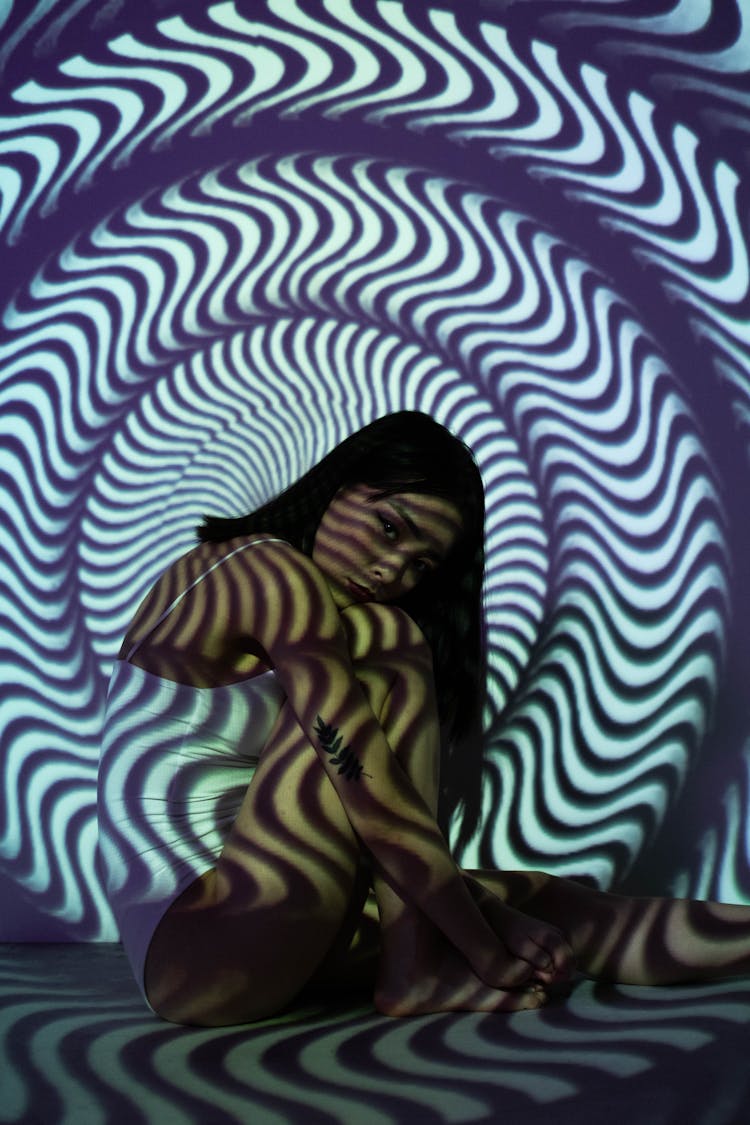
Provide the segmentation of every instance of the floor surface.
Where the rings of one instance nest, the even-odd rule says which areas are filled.
[[[393,1020],[376,1015],[369,1006],[301,1010],[261,1024],[229,1029],[186,1029],[161,1022],[144,1008],[119,945],[13,945],[0,946],[0,1121],[29,1123],[203,1125],[331,1125],[497,1122],[506,1125],[599,1125],[746,1125],[750,1120],[750,980],[665,988],[603,987],[581,979],[568,997],[539,1012],[504,1015],[457,1014]]]

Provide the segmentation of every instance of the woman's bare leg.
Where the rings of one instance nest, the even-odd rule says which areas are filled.
[[[146,959],[145,984],[150,1003],[161,1016],[175,1022],[217,1026],[250,1021],[275,1014],[293,998],[332,945],[346,917],[355,888],[360,852],[336,795],[322,771],[313,750],[299,747],[301,732],[290,706],[284,705],[216,867],[192,884],[169,908],[155,932]]]
[[[567,879],[536,872],[509,872],[476,871],[470,873],[483,887],[513,907],[558,928],[568,939],[580,971],[594,978],[631,984],[656,985],[737,976],[750,973],[750,907],[692,900],[626,896],[596,890]]]
[[[218,1025],[248,1022],[277,1013],[299,994],[303,987],[350,978],[353,961],[366,962],[372,947],[357,950],[357,922],[366,888],[362,877],[361,850],[339,799],[316,754],[290,707],[284,706],[217,864],[171,905],[154,934],[145,966],[145,983],[150,1002],[157,1012],[173,1022]],[[391,746],[418,787],[431,788],[437,775],[437,734],[429,656],[423,638],[404,615],[383,606],[359,606],[343,612],[354,667]],[[542,998],[535,992],[490,990],[462,964],[453,974],[452,995],[462,992],[464,1006],[515,1008],[538,1006]],[[386,925],[388,949],[403,948],[404,926]]]
[[[521,958],[517,987],[504,991],[487,986],[472,970],[465,959],[421,912],[404,899],[375,867],[374,882],[380,921],[381,954],[374,1003],[382,1013],[401,1016],[440,1011],[492,1011],[539,1007],[545,1000],[544,985],[557,975],[552,962],[543,945],[551,929],[530,917],[511,917],[516,913],[497,904],[503,914],[503,929],[496,932],[511,956]],[[374,712],[378,717],[401,764],[435,818],[438,798],[440,736],[430,654],[424,640],[417,634],[407,652],[393,653],[377,660],[361,646],[367,634],[361,632],[358,640],[350,639],[350,647],[361,662],[358,673]],[[537,965],[536,979],[529,979],[530,966]]]

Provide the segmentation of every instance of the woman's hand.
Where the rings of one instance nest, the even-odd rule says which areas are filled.
[[[505,969],[530,978],[512,987],[488,983],[469,961],[422,912],[381,886],[376,881],[381,926],[380,961],[374,997],[375,1006],[382,1014],[400,1017],[448,1011],[508,1012],[540,1008],[547,999],[546,986],[529,976],[530,970],[526,963],[507,954]],[[493,936],[487,948],[506,956],[499,942]]]
[[[473,966],[487,982],[511,988],[537,981],[546,986],[565,983],[571,980],[576,971],[575,960],[571,949],[563,935],[559,930],[510,906],[471,876],[464,874],[464,880],[474,900],[499,940],[502,949],[485,965]]]
[[[540,1008],[547,999],[545,987],[535,980],[515,988],[491,987],[476,973],[463,955],[435,928],[431,927],[433,939],[428,950],[422,942],[419,963],[410,973],[389,971],[388,965],[381,965],[374,997],[375,1008],[384,1015],[404,1017],[443,1012],[467,1011],[478,1012],[510,1012]]]

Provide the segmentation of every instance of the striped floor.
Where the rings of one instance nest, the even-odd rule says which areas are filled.
[[[568,998],[540,1012],[501,1016],[452,1015],[397,1021],[378,1016],[367,1006],[299,1010],[286,1017],[238,1029],[186,1029],[160,1022],[143,1008],[118,944],[32,945],[0,945],[0,1121],[49,1124],[114,1123],[296,1125],[497,1122],[507,1125],[589,1123],[656,1125],[741,1125],[750,1115],[750,1067],[748,1063],[750,980],[663,989],[597,986],[581,980]]]

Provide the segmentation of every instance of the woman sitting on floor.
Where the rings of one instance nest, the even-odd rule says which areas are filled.
[[[99,781],[101,848],[108,892],[134,972],[153,1011],[173,1022],[204,1025],[239,1024],[274,1015],[298,998],[370,987],[379,1012],[399,1016],[449,1010],[509,1011],[537,1007],[576,971],[619,982],[655,984],[745,973],[750,970],[750,907],[613,895],[539,872],[464,872],[456,866],[437,824],[441,735],[455,759],[476,727],[484,688],[481,617],[484,499],[481,477],[469,449],[425,414],[403,412],[380,419],[346,440],[286,492],[248,517],[207,520],[199,530],[200,545],[166,569],[140,607],[124,641],[110,684]]]

